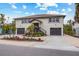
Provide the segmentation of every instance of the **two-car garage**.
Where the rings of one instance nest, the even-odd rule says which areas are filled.
[[[50,35],[62,35],[61,28],[50,28]]]
[[[58,35],[56,36],[60,35],[58,36],[62,35],[62,31],[61,28],[50,28],[50,29],[49,33],[50,31],[50,35]],[[24,34],[25,32],[25,28],[17,28],[17,34]]]

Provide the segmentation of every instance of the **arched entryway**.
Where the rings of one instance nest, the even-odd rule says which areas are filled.
[[[34,28],[35,26],[34,31],[35,32],[39,32],[40,27],[41,23],[42,22],[38,20],[34,20],[33,19],[32,24],[34,24]]]

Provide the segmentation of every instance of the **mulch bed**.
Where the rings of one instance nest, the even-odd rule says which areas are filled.
[[[12,40],[23,41],[33,41],[42,42],[44,41],[40,39],[42,38],[34,39],[36,38],[24,38],[26,37],[21,38],[17,36],[13,37],[5,37],[1,39],[4,40]]]
[[[79,36],[72,36],[78,38],[79,38]]]

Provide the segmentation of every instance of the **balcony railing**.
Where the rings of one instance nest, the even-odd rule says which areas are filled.
[[[45,36],[47,32],[45,29],[44,29],[40,27],[39,28],[43,33],[44,31]]]

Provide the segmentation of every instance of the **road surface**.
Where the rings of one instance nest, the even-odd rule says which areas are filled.
[[[24,47],[20,46],[6,45],[0,44],[0,56],[79,56],[79,52],[73,51],[65,51],[61,50],[49,49],[36,48],[30,47]]]

